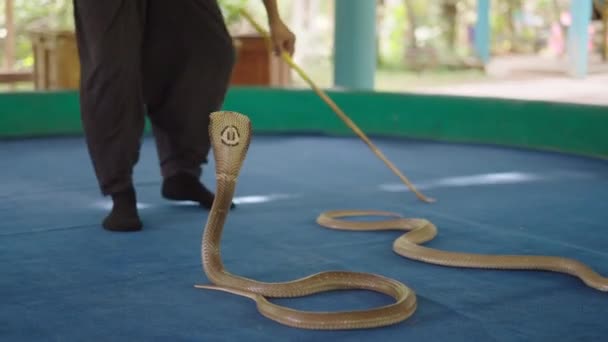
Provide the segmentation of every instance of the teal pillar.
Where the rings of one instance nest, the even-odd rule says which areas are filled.
[[[484,64],[488,63],[490,59],[491,33],[490,22],[490,0],[477,0],[477,17],[474,34],[474,44],[477,55]]]
[[[376,68],[376,0],[335,0],[334,63],[334,86],[360,90],[373,90]]]
[[[570,66],[570,74],[575,77],[586,77],[588,70],[588,63],[589,51],[588,47],[589,41],[589,25],[591,20],[593,0],[577,0],[571,2],[570,8],[571,12],[571,25],[568,32],[568,46],[567,44]]]

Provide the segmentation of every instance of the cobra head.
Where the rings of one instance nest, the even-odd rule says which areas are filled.
[[[230,176],[236,178],[240,171],[249,147],[252,132],[250,119],[245,115],[237,112],[227,111],[218,111],[211,113],[210,118],[209,132],[216,166],[216,173],[218,177]]]

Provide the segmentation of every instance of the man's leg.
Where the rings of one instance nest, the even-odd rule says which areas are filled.
[[[75,22],[81,69],[81,83],[80,94],[82,121],[88,149],[102,195],[111,195],[114,203],[112,211],[104,220],[103,227],[110,230],[137,230],[141,228],[141,223],[137,213],[135,193],[132,183],[132,170],[139,157],[140,141],[144,123],[143,102],[141,84],[141,55],[142,33],[146,0],[75,0]]]
[[[234,61],[234,52],[231,38],[227,31],[219,8],[214,0],[193,0],[174,2],[162,0],[151,0],[149,4],[149,14],[144,46],[144,84],[147,104],[157,145],[162,175],[164,179],[162,193],[165,198],[176,200],[189,200],[198,202],[205,207],[210,208],[215,197],[199,180],[201,173],[201,165],[206,163],[210,147],[210,141],[208,131],[210,113],[221,108],[228,86]]]

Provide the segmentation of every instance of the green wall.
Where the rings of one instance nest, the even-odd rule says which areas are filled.
[[[60,134],[73,134],[81,132],[81,124],[79,118],[79,109],[78,94],[74,92],[18,92],[14,93],[0,93],[0,137],[42,136]]]
[[[454,142],[484,143],[552,150],[604,158],[608,158],[608,107],[531,101],[522,101],[444,96],[369,92],[334,91],[327,92],[341,108],[369,135],[398,136]],[[353,135],[350,130],[315,93],[308,90],[297,90],[239,87],[230,90],[223,108],[241,112],[250,116],[256,133],[322,133],[336,135]],[[72,134],[81,134],[81,128],[77,92],[34,92],[30,93],[0,93],[0,137],[27,137]]]

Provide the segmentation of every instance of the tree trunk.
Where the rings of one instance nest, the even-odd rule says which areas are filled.
[[[415,11],[412,0],[403,0],[406,8],[408,25],[407,26],[407,31],[406,35],[407,39],[407,44],[410,48],[414,49],[418,47],[418,44],[416,36],[416,27],[417,27]]]
[[[521,0],[508,0],[507,11],[506,15],[508,16],[507,21],[509,38],[511,42],[510,52],[518,52],[520,44],[519,43],[514,20],[514,16],[516,12],[522,8]]]
[[[15,37],[14,10],[14,0],[5,0],[5,24],[7,32],[5,43],[5,52],[3,65],[4,69],[8,71],[12,71],[14,67],[15,57],[15,44],[16,46]]]
[[[442,15],[445,19],[443,26],[444,38],[450,51],[453,51],[456,45],[457,19],[458,10],[457,8],[458,0],[443,0],[442,7]]]

